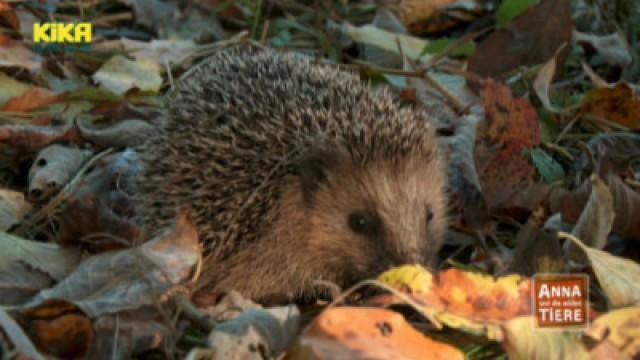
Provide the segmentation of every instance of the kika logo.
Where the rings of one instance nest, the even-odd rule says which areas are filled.
[[[58,51],[86,51],[90,50],[90,46],[92,39],[93,31],[91,23],[58,23],[53,22],[49,23],[35,23],[33,31],[33,41],[39,46],[41,50]]]
[[[559,327],[564,328],[583,328],[587,326],[589,317],[588,310],[588,279],[586,275],[559,274],[544,274],[534,276],[533,283],[535,312],[538,326],[544,328],[555,328]]]

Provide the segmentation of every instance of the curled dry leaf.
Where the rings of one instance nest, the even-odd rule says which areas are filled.
[[[631,64],[633,60],[629,47],[624,37],[621,33],[616,33],[605,35],[597,35],[574,31],[574,41],[580,45],[593,47],[608,64],[616,66],[626,66]]]
[[[79,307],[67,301],[51,299],[35,307],[22,310],[15,314],[17,320],[36,346],[42,353],[65,359],[71,359],[84,358],[88,353],[95,339],[95,333],[91,321]]]
[[[640,305],[640,283],[636,280],[640,278],[640,265],[630,260],[612,255],[604,251],[592,248],[585,245],[578,239],[571,235],[561,233],[561,236],[570,240],[583,251],[590,263],[601,287],[608,298],[610,303],[613,308],[620,308],[625,306],[636,305]]]
[[[93,79],[104,88],[118,95],[122,95],[134,88],[144,91],[158,91],[162,83],[162,78],[155,67],[145,62],[132,61],[120,55],[116,55],[108,61],[93,75]]]
[[[532,276],[538,273],[550,273],[561,272],[564,268],[563,250],[555,232],[541,228],[540,220],[534,214],[520,229],[516,238],[516,245],[513,257],[504,274],[515,273],[527,276]]]
[[[539,4],[531,7],[515,18],[513,22],[503,28],[497,30],[480,43],[473,55],[469,58],[468,69],[482,76],[498,79],[519,67],[543,64],[553,57],[559,47],[572,42],[573,24],[571,12],[571,5],[569,0],[542,0]],[[567,46],[557,57],[555,62],[557,66],[563,64],[571,48]]]
[[[82,258],[82,254],[79,250],[70,248],[63,248],[56,245],[27,240],[5,233],[0,233],[0,248],[4,250],[0,254],[0,268],[10,269],[20,263],[26,264],[31,267],[46,274],[56,280],[61,280],[73,271]]]
[[[133,178],[139,174],[140,169],[136,153],[130,149],[120,153],[112,154],[99,159],[93,163],[93,170],[78,180],[75,188],[66,195],[64,210],[54,217],[59,223],[59,231],[54,239],[59,243],[66,244],[77,244],[81,242],[86,246],[95,251],[103,251],[123,248],[140,238],[140,230],[132,220],[131,216],[134,212],[131,197],[127,194],[133,191]],[[102,233],[109,236],[98,236]]]
[[[564,111],[563,110],[553,105],[550,98],[550,88],[556,72],[558,55],[562,54],[562,50],[566,47],[566,43],[561,45],[552,58],[543,65],[539,71],[534,81],[533,86],[537,96],[541,101],[544,107],[551,112],[559,113]]]
[[[640,227],[637,226],[636,218],[636,214],[640,213],[640,194],[632,188],[618,175],[614,173],[610,169],[602,168],[599,174],[611,193],[613,200],[613,211],[615,215],[611,232],[620,236],[627,241],[636,241],[640,240]],[[550,195],[549,206],[552,212],[561,212],[563,221],[570,223],[576,223],[580,216],[592,192],[591,187],[591,181],[585,180],[578,188],[573,191],[569,191],[564,189],[554,189]]]
[[[580,339],[581,333],[573,331],[563,331],[559,329],[555,331],[542,330],[536,327],[536,319],[532,316],[524,316],[515,318],[505,323],[502,328],[505,335],[503,343],[503,347],[507,353],[510,360],[525,360],[534,359],[557,360],[571,359],[574,360],[590,360],[589,354]]]
[[[614,88],[597,88],[588,93],[583,103],[582,107],[584,111],[598,117],[618,124],[631,129],[636,129],[640,128],[640,118],[636,115],[640,113],[640,98],[634,94],[632,87],[627,82],[619,82]]]
[[[615,216],[613,200],[611,192],[607,186],[595,173],[591,178],[591,193],[585,207],[572,232],[573,235],[582,240],[585,245],[598,249],[603,249],[607,242],[607,237],[611,230]],[[568,251],[569,257],[575,261],[583,262],[582,252],[570,245]]]
[[[525,149],[529,149],[539,145],[541,137],[538,116],[536,110],[526,98],[513,98],[511,91],[508,87],[494,81],[490,80],[485,82],[481,93],[486,113],[485,121],[480,124],[477,131],[477,139],[475,153],[477,166],[484,196],[490,208],[498,207],[515,193],[530,183],[535,171],[523,153]]]
[[[12,226],[18,223],[31,209],[31,204],[25,200],[23,193],[7,189],[0,189],[0,231],[3,232],[8,230]]]
[[[187,277],[201,256],[201,251],[196,228],[184,218],[180,218],[174,227],[165,231],[152,240],[138,247],[125,250],[111,252],[90,257],[81,263],[74,272],[54,287],[43,291],[33,298],[29,305],[35,306],[49,299],[65,299],[73,302],[85,311],[93,318],[101,315],[139,308],[146,305],[157,304],[166,301],[172,289]]]
[[[208,336],[207,341],[209,345],[215,352],[215,359],[253,359],[274,358],[284,351],[299,332],[300,324],[300,312],[295,305],[264,309],[253,309],[244,311],[236,318],[218,325]]]
[[[109,127],[98,129],[86,128],[79,124],[78,125],[82,138],[95,144],[101,147],[109,147],[120,148],[136,146],[142,143],[157,131],[155,127],[148,122],[142,120],[132,119],[119,122]]]
[[[28,193],[30,200],[37,201],[43,201],[48,199],[54,194],[58,192],[76,173],[84,163],[91,155],[91,151],[57,144],[53,144],[40,151],[36,157],[29,171],[28,180]]]
[[[416,303],[420,306],[419,310],[424,313],[430,318],[434,318],[452,327],[475,334],[484,334],[492,339],[501,339],[502,335],[498,326],[507,320],[517,316],[528,315],[532,313],[530,281],[517,275],[511,275],[497,278],[487,275],[462,271],[458,269],[448,269],[433,276],[422,267],[413,265],[395,268],[386,272],[379,277],[380,281],[406,293]],[[394,296],[389,298],[384,296],[374,301],[379,302],[403,302],[398,298]]]
[[[575,163],[576,169],[580,171],[590,172],[595,168],[611,167],[622,172],[626,171],[630,160],[640,156],[640,134],[631,132],[616,132],[610,133],[598,134],[589,140],[588,145],[590,152],[584,151],[582,152]],[[596,164],[591,164],[591,154],[593,157]]]
[[[600,316],[592,324],[585,332],[585,336],[597,343],[609,343],[630,359],[635,359],[640,357],[640,307],[635,306],[616,310]]]
[[[412,327],[401,314],[386,309],[354,307],[337,307],[325,310],[306,328],[292,351],[287,355],[286,359],[295,360],[356,359],[443,359],[452,360],[465,358],[461,351],[447,344],[430,339]]]

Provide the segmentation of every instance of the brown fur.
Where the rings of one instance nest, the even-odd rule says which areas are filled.
[[[276,300],[315,294],[314,280],[327,280],[344,287],[377,274],[390,266],[405,263],[431,263],[440,246],[446,221],[444,187],[445,177],[432,126],[426,113],[418,110],[398,107],[386,91],[373,90],[354,76],[328,66],[314,65],[310,59],[294,54],[236,48],[222,51],[185,78],[169,96],[170,117],[163,135],[150,141],[141,151],[147,167],[140,189],[148,200],[142,217],[148,229],[157,229],[173,219],[177,208],[183,208],[197,225],[209,252],[205,280],[220,290],[235,289],[257,300]]]

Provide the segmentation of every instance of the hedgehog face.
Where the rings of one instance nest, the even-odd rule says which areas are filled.
[[[445,178],[438,162],[415,154],[400,161],[393,159],[368,160],[364,163],[355,161],[347,156],[324,154],[307,160],[311,165],[302,168],[302,179],[306,216],[308,223],[307,245],[314,255],[325,260],[327,269],[341,269],[344,273],[324,275],[329,280],[346,283],[377,275],[391,266],[410,263],[432,265],[442,242],[446,221],[444,186]]]

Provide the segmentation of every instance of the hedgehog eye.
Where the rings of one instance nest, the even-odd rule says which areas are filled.
[[[351,229],[355,232],[361,234],[369,234],[375,231],[376,225],[376,219],[372,215],[365,212],[359,211],[355,211],[350,214],[348,218],[348,222]]]

